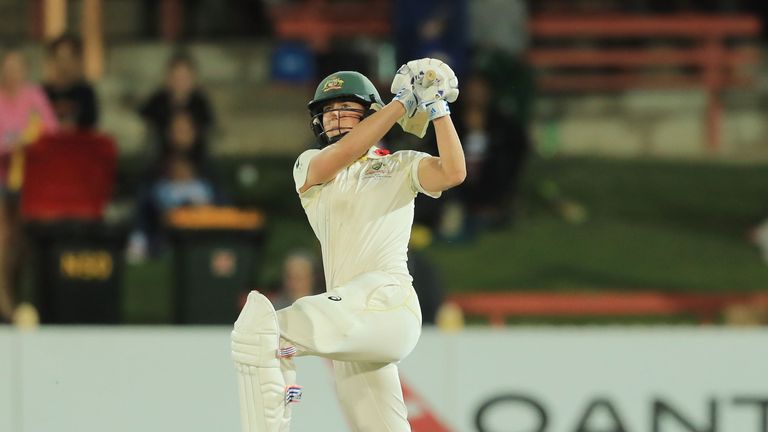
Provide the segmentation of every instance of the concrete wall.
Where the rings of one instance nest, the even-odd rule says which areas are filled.
[[[19,389],[17,388],[18,366],[15,362],[15,358],[18,354],[18,350],[15,345],[17,338],[13,333],[0,329],[0,431],[17,431],[18,427],[17,423],[18,393]]]
[[[467,432],[476,430],[475,420],[484,405],[491,407],[481,416],[488,431],[517,430],[548,432],[579,430],[614,430],[670,432],[690,431],[669,410],[700,430],[719,432],[763,432],[760,421],[768,404],[768,383],[765,360],[768,356],[768,331],[760,329],[628,327],[594,328],[545,328],[471,329],[450,335],[427,328],[417,348],[400,366],[413,432]],[[0,432],[34,432],[239,431],[238,403],[234,368],[229,358],[228,327],[68,327],[21,333],[0,327]],[[304,400],[294,411],[293,431],[348,431],[336,400],[328,361],[316,358],[300,358],[297,362],[299,383],[305,387]],[[536,428],[546,416],[547,428]]]
[[[75,328],[48,328],[33,333],[18,333],[0,328],[0,432],[84,432],[187,431],[239,431],[239,412],[234,368],[229,355],[229,328],[124,328]],[[295,422],[295,430],[311,430],[316,418],[322,417],[327,423],[343,430],[344,422],[337,406],[316,402],[319,397],[333,397],[330,368],[322,359],[303,359],[299,364],[312,389],[306,396]]]

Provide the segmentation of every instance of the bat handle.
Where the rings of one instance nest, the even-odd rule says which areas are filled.
[[[426,88],[431,86],[437,78],[437,74],[434,70],[430,69],[431,70],[427,70],[423,78],[422,82],[422,86]]]

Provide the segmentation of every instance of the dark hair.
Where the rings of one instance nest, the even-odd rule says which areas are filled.
[[[179,50],[172,54],[168,61],[167,65],[167,69],[169,70],[177,66],[188,66],[191,70],[196,71],[197,67],[196,63],[194,59],[190,53],[184,50]]]
[[[82,41],[79,36],[70,33],[66,33],[52,40],[48,43],[47,48],[48,54],[53,55],[63,46],[70,46],[77,57],[81,57],[83,52],[83,46]]]

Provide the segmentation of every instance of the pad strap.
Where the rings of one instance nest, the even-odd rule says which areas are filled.
[[[297,354],[297,350],[295,346],[287,346],[278,349],[278,357],[281,358],[290,358],[296,355]]]
[[[286,405],[293,403],[300,403],[302,396],[302,390],[303,390],[302,386],[296,385],[292,385],[286,387],[285,401]]]

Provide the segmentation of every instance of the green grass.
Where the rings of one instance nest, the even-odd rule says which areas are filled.
[[[768,166],[662,161],[610,160],[591,158],[569,158],[571,159],[538,160],[529,167],[528,189],[545,179],[554,179],[560,186],[564,195],[580,200],[586,204],[596,219],[612,218],[621,220],[629,224],[646,222],[699,232],[711,231],[741,236],[746,227],[768,215]]]
[[[765,288],[768,280],[768,268],[742,238],[651,224],[628,224],[619,220],[590,221],[580,226],[570,225],[553,216],[523,217],[513,229],[483,234],[470,248],[436,244],[429,252],[434,261],[440,265],[450,290],[501,291],[511,289],[565,290],[610,288],[625,289],[662,289],[681,292],[722,291],[747,291]]]
[[[510,289],[564,290],[613,288],[624,289],[660,289],[680,292],[727,291],[748,291],[768,288],[768,268],[761,260],[756,249],[746,241],[746,231],[768,213],[768,169],[763,166],[684,162],[621,160],[589,158],[534,160],[528,167],[521,198],[521,214],[512,228],[483,234],[471,247],[459,247],[445,244],[432,246],[429,253],[445,272],[447,284],[452,291],[472,290],[495,291]],[[549,198],[544,197],[543,189],[555,189],[557,198],[577,201],[587,209],[588,218],[584,224],[569,224],[560,217]]]
[[[756,248],[746,241],[746,230],[768,215],[768,166],[697,162],[584,158],[561,158],[557,159],[535,159],[527,166],[521,190],[518,217],[510,228],[482,233],[472,244],[436,243],[426,251],[441,270],[449,291],[500,291],[514,289],[558,291],[615,289],[628,290],[654,289],[675,292],[745,292],[768,288],[768,266],[762,262]],[[239,205],[267,208],[268,234],[257,285],[265,286],[279,279],[281,258],[294,248],[318,249],[317,242],[301,210],[292,187],[290,160],[274,159],[249,161],[231,160],[222,162],[221,178]],[[169,304],[169,259],[127,268],[125,282],[126,313],[130,322],[162,322],[167,320]],[[562,218],[554,203],[564,200],[579,202],[587,211],[587,220],[581,224],[570,224]],[[249,189],[236,182],[237,166],[249,162],[258,168],[261,181]]]

